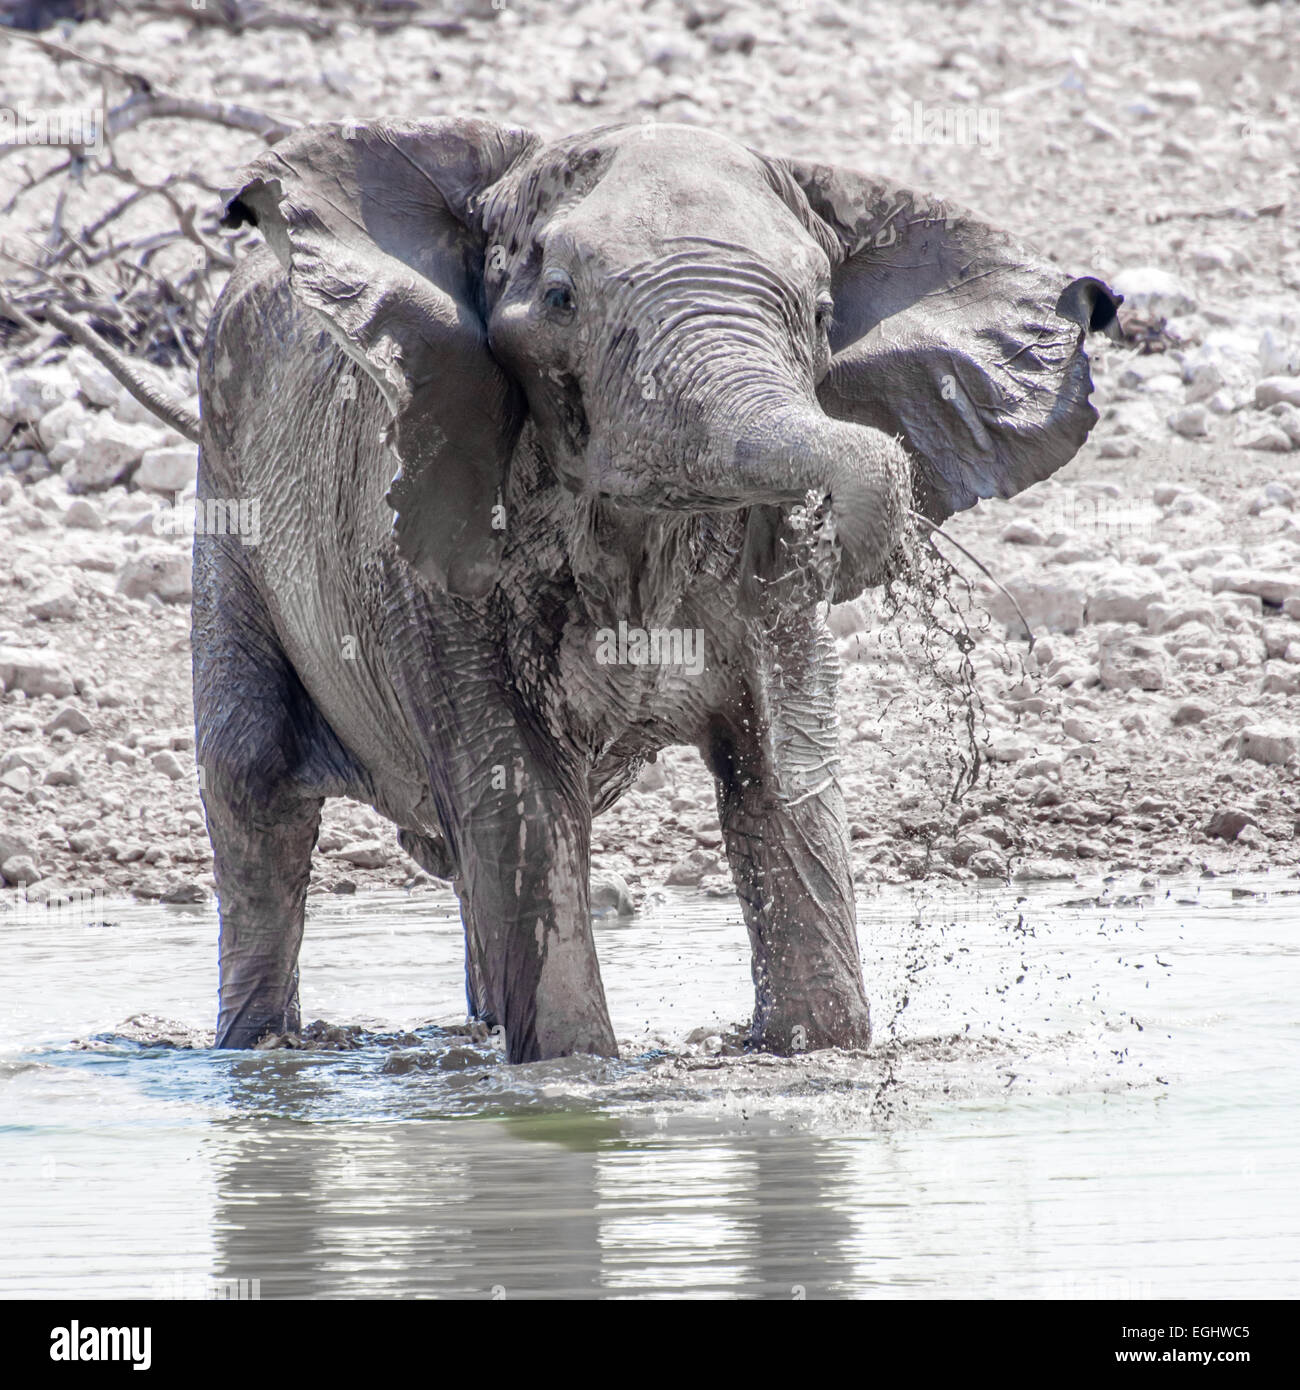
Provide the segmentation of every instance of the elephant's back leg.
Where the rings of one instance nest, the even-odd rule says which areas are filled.
[[[307,884],[324,795],[343,790],[347,775],[343,760],[278,643],[237,537],[201,534],[195,538],[193,629],[192,635],[196,744],[202,795],[212,847],[220,914],[220,993],[217,1046],[249,1047],[268,1034],[299,1030],[297,958],[302,935]]]

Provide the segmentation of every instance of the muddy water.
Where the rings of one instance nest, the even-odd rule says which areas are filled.
[[[623,1061],[504,1066],[491,1042],[453,1031],[463,1019],[460,932],[451,898],[434,894],[313,903],[303,956],[303,1013],[334,1025],[306,1049],[219,1055],[205,1049],[213,1016],[215,916],[210,910],[110,904],[79,912],[0,914],[0,1295],[526,1297],[1295,1296],[1300,1210],[1294,1157],[1300,1146],[1300,879],[1200,880],[1141,896],[1133,884],[960,895],[893,889],[860,900],[860,923],[879,1040],[870,1054],[815,1054],[793,1059],[735,1055],[726,1038],[751,1001],[745,933],[734,905],[683,895],[652,904],[633,925],[600,924],[598,944]]]

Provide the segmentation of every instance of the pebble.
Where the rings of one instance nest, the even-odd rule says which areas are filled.
[[[168,446],[148,450],[142,455],[139,466],[133,476],[133,481],[137,487],[169,495],[181,492],[195,484],[197,472],[197,446],[188,444],[181,446]]]
[[[1046,882],[1067,879],[1072,880],[1075,876],[1075,868],[1067,862],[1057,859],[1032,859],[1021,863],[1011,876],[1015,882]]]
[[[1131,576],[1099,584],[1088,596],[1085,610],[1087,622],[1130,622],[1146,625],[1151,605],[1165,603],[1168,597],[1166,588],[1156,575],[1140,572]]]
[[[63,474],[69,492],[77,493],[104,490],[123,478],[149,449],[158,448],[163,442],[162,430],[148,425],[124,423],[110,416],[100,421]]]
[[[1186,438],[1203,438],[1209,435],[1209,411],[1204,405],[1190,404],[1170,413],[1167,419],[1168,426],[1174,433]]]
[[[1204,702],[1193,700],[1186,700],[1179,704],[1171,716],[1171,723],[1176,727],[1202,723],[1212,714],[1212,707]]]
[[[65,730],[77,736],[89,732],[93,727],[90,719],[83,711],[74,705],[65,704],[58,709],[53,717],[43,727],[43,731],[47,736],[59,730]]]
[[[53,648],[26,648],[11,646],[0,646],[0,685],[7,691],[21,691],[30,697],[45,695],[61,698],[75,694],[75,682],[68,669],[67,658]]]
[[[1003,856],[993,849],[981,849],[970,857],[966,865],[978,878],[1006,878],[1006,862]]]
[[[1006,527],[1002,534],[1001,539],[1005,542],[1014,544],[1040,546],[1046,544],[1046,538],[1044,534],[1031,520],[1017,520]]]
[[[665,881],[668,885],[696,887],[706,875],[716,872],[718,865],[717,856],[704,850],[693,850],[671,866]]]
[[[1237,749],[1239,757],[1268,765],[1286,765],[1294,762],[1300,743],[1300,727],[1283,724],[1279,722],[1268,722],[1242,728],[1239,734]]]
[[[194,881],[171,877],[169,884],[159,896],[161,902],[167,904],[201,904],[206,902],[209,896],[206,888]]]
[[[1238,809],[1222,809],[1213,813],[1203,830],[1207,836],[1230,842],[1237,840],[1242,830],[1255,823],[1252,817],[1248,813]]]
[[[81,615],[82,604],[71,584],[65,579],[56,579],[38,590],[26,604],[27,612],[38,621],[63,620],[74,620]]]
[[[1300,576],[1272,571],[1256,570],[1220,570],[1212,573],[1210,577],[1211,590],[1215,593],[1226,591],[1252,595],[1278,607],[1290,599],[1300,598]]]
[[[335,857],[357,868],[370,869],[381,868],[388,864],[392,856],[388,848],[378,840],[368,839],[347,844],[335,853]]]
[[[1195,311],[1196,301],[1189,287],[1179,277],[1159,267],[1139,266],[1121,270],[1111,279],[1112,288],[1126,299],[1120,313],[1153,315],[1166,318]]]
[[[1072,633],[1084,625],[1084,596],[1076,579],[1052,575],[1004,579],[1003,584],[1019,606],[1029,627],[1035,634],[1051,632]],[[1009,636],[1025,636],[1025,628],[1015,608],[1005,595],[993,588],[983,592],[982,602],[992,616],[1006,626]]]
[[[120,384],[112,374],[84,348],[76,346],[70,350],[65,362],[75,380],[80,391],[93,406],[104,409],[113,407],[122,389]]]
[[[1161,646],[1148,639],[1129,635],[1120,629],[1101,635],[1098,645],[1098,671],[1100,683],[1104,689],[1119,690],[1141,689],[1146,690],[1159,690],[1165,685],[1167,669],[1165,653]]]
[[[0,827],[0,863],[15,857],[26,857],[34,859],[38,858],[35,841],[27,835],[17,831]]]
[[[186,771],[174,754],[169,750],[163,750],[154,753],[150,758],[152,768],[176,782],[186,776]]]
[[[26,855],[17,855],[0,862],[0,876],[6,883],[16,886],[26,886],[40,881],[41,875],[33,858]]]
[[[166,603],[187,602],[192,596],[191,560],[188,555],[178,551],[156,549],[143,552],[127,560],[119,572],[117,590],[127,597],[142,600],[152,596]]]
[[[46,770],[42,780],[45,785],[56,786],[68,785],[73,786],[78,785],[83,781],[77,754],[69,753],[55,759]]]
[[[1262,452],[1285,453],[1291,452],[1295,445],[1291,437],[1285,430],[1278,426],[1266,424],[1260,427],[1248,429],[1239,441],[1240,447],[1247,450]]]
[[[103,529],[104,521],[98,509],[85,497],[74,498],[64,514],[64,524],[68,527],[97,531]]]
[[[593,916],[614,915],[620,917],[629,917],[635,914],[636,909],[631,891],[625,879],[615,872],[602,871],[591,875],[590,892],[590,905]]]
[[[1280,402],[1295,406],[1300,406],[1300,375],[1267,377],[1257,382],[1254,395],[1255,404],[1263,409]]]

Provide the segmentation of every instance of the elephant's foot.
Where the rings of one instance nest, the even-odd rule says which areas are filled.
[[[619,1057],[618,1050],[609,1021],[595,1016],[581,1019],[551,1021],[513,1039],[507,1029],[508,1060],[513,1063],[544,1060],[575,1055],[585,1055],[611,1059]]]
[[[870,1046],[872,1035],[869,1005],[861,990],[849,987],[841,991],[819,991],[811,995],[759,1001],[750,1030],[749,1040],[751,1047],[781,1055],[791,1055],[830,1048],[865,1049]]]
[[[215,1042],[217,1049],[252,1049],[265,1037],[301,1033],[301,1017],[296,991],[288,1001],[256,996],[238,1003],[231,1002],[232,989],[223,988]]]

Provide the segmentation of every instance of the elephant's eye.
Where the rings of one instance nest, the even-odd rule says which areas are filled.
[[[547,309],[560,316],[572,315],[576,307],[572,284],[568,277],[561,272],[553,272],[544,283],[542,291],[542,300]]]
[[[834,316],[834,301],[828,296],[822,296],[817,302],[815,312],[815,321],[818,328],[828,332]]]

